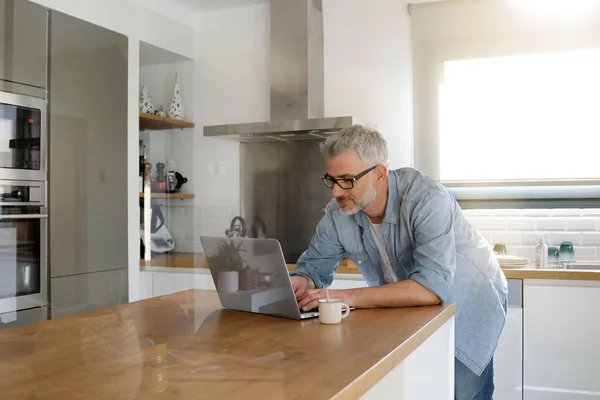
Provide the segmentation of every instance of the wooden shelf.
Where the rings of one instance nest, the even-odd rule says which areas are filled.
[[[154,192],[150,194],[152,198],[161,199],[193,199],[195,198],[195,194],[189,193],[158,193]],[[144,197],[144,193],[139,193],[139,197],[142,198]]]
[[[161,130],[176,129],[191,128],[196,127],[194,123],[159,116],[143,113],[139,113],[139,131],[150,130]]]

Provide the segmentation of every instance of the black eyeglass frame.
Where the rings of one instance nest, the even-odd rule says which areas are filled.
[[[378,165],[375,165],[363,171],[352,178],[334,178],[326,174],[321,177],[322,181],[327,188],[332,189],[335,183],[339,187],[344,190],[350,190],[354,188],[355,182],[359,180],[359,179],[375,169]],[[339,182],[341,181],[349,183],[350,187],[343,187]]]

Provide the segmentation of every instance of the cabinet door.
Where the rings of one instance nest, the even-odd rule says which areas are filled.
[[[600,282],[584,281],[541,281],[526,280],[524,290],[524,400],[582,400],[600,396],[600,346],[597,341],[600,336],[600,313],[597,308],[600,303]]]
[[[45,97],[45,88],[47,87],[48,13],[44,8],[24,0],[0,0],[0,79],[2,80],[1,89],[22,94]]]
[[[495,354],[494,359],[495,385],[494,400],[523,400],[522,385],[522,380],[523,356],[522,351],[523,319],[523,309],[519,306],[509,306],[507,312],[507,320],[499,341]]]

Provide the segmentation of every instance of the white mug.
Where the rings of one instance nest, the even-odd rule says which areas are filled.
[[[325,324],[339,324],[343,318],[345,318],[349,315],[350,311],[349,306],[344,303],[342,303],[340,299],[320,299],[318,308],[319,312],[319,319],[320,323]],[[342,315],[342,309],[346,309]]]

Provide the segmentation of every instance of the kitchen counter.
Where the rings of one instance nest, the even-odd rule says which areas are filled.
[[[536,269],[531,265],[524,268],[508,268],[502,269],[507,279],[539,279],[562,280],[581,280],[600,281],[600,270],[590,270]],[[154,256],[151,261],[140,260],[140,265],[143,271],[146,266],[153,267],[194,268],[208,269],[205,258],[203,253],[171,253]],[[338,274],[361,274],[356,265],[351,261],[345,259],[341,261],[337,271]],[[287,265],[289,271],[292,271],[296,265],[291,263]]]
[[[450,367],[439,385],[423,385],[421,377],[407,378],[421,372],[431,374],[445,365],[452,366],[455,304],[428,307],[363,310],[355,310],[339,325],[321,325],[317,319],[296,321],[222,309],[214,291],[189,290],[170,295],[7,330],[0,332],[0,394],[7,399],[175,399],[349,399],[371,394],[370,398],[384,398],[412,386],[419,385],[427,391],[451,390],[453,375]],[[401,374],[388,383],[389,392],[383,392],[391,373]],[[411,357],[431,357],[426,362]],[[437,344],[445,347],[421,350]],[[424,368],[411,374],[410,368]],[[437,398],[441,397],[411,397],[406,398]]]

